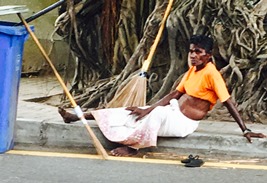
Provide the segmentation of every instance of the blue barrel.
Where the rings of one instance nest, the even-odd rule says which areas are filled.
[[[23,52],[24,48],[24,44],[28,37],[28,32],[24,26],[16,26],[16,24],[11,22],[0,22],[0,71],[1,75],[0,80],[0,153],[4,153],[9,150],[13,148],[14,144],[14,128],[16,120],[17,110],[17,106],[19,86],[21,73]]]

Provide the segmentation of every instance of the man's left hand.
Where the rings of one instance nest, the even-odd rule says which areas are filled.
[[[245,134],[242,136],[246,137],[249,142],[252,143],[252,138],[251,140],[252,137],[257,138],[266,138],[267,136],[261,133],[260,133],[249,132]]]

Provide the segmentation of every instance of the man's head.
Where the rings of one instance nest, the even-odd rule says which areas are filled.
[[[194,35],[190,38],[189,43],[192,44],[193,44],[197,46],[206,50],[206,52],[211,54],[212,53],[213,45],[213,39],[210,37],[203,35]]]
[[[196,66],[196,71],[200,70],[205,67],[205,66],[208,62],[212,60],[212,56],[211,54],[213,46],[213,39],[203,35],[195,35],[190,38],[189,58],[192,65],[192,66]]]

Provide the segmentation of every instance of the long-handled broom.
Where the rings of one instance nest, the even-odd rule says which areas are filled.
[[[108,155],[106,151],[101,144],[92,130],[88,124],[80,107],[81,106],[78,106],[72,96],[68,90],[68,89],[64,83],[64,82],[57,71],[52,62],[46,53],[44,49],[35,35],[27,23],[22,16],[21,13],[17,13],[21,21],[24,25],[38,47],[48,63],[51,67],[54,73],[61,85],[69,99],[74,108],[75,112],[85,126],[94,143],[95,146],[98,153],[98,154],[102,155],[103,159],[108,159]]]
[[[133,76],[129,83],[126,84],[121,90],[117,92],[113,98],[107,105],[108,108],[124,107],[133,106],[145,106],[146,104],[146,94],[147,80],[146,75],[147,77],[147,72],[151,64],[152,59],[155,52],[158,44],[160,40],[162,33],[163,32],[166,20],[170,12],[173,2],[173,0],[169,0],[169,2],[165,12],[158,32],[154,42],[152,46],[151,47],[148,57],[144,62],[142,66],[140,74],[138,75]]]

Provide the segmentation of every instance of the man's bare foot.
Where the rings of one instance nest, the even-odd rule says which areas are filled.
[[[61,107],[58,107],[58,111],[59,113],[62,117],[65,123],[68,123],[73,122],[78,120],[80,119],[76,116],[78,115],[72,114],[70,113],[65,110]]]
[[[110,151],[111,155],[116,156],[127,156],[136,155],[138,151],[138,150],[131,148],[127,146],[122,146],[124,147],[119,147],[114,149]]]

